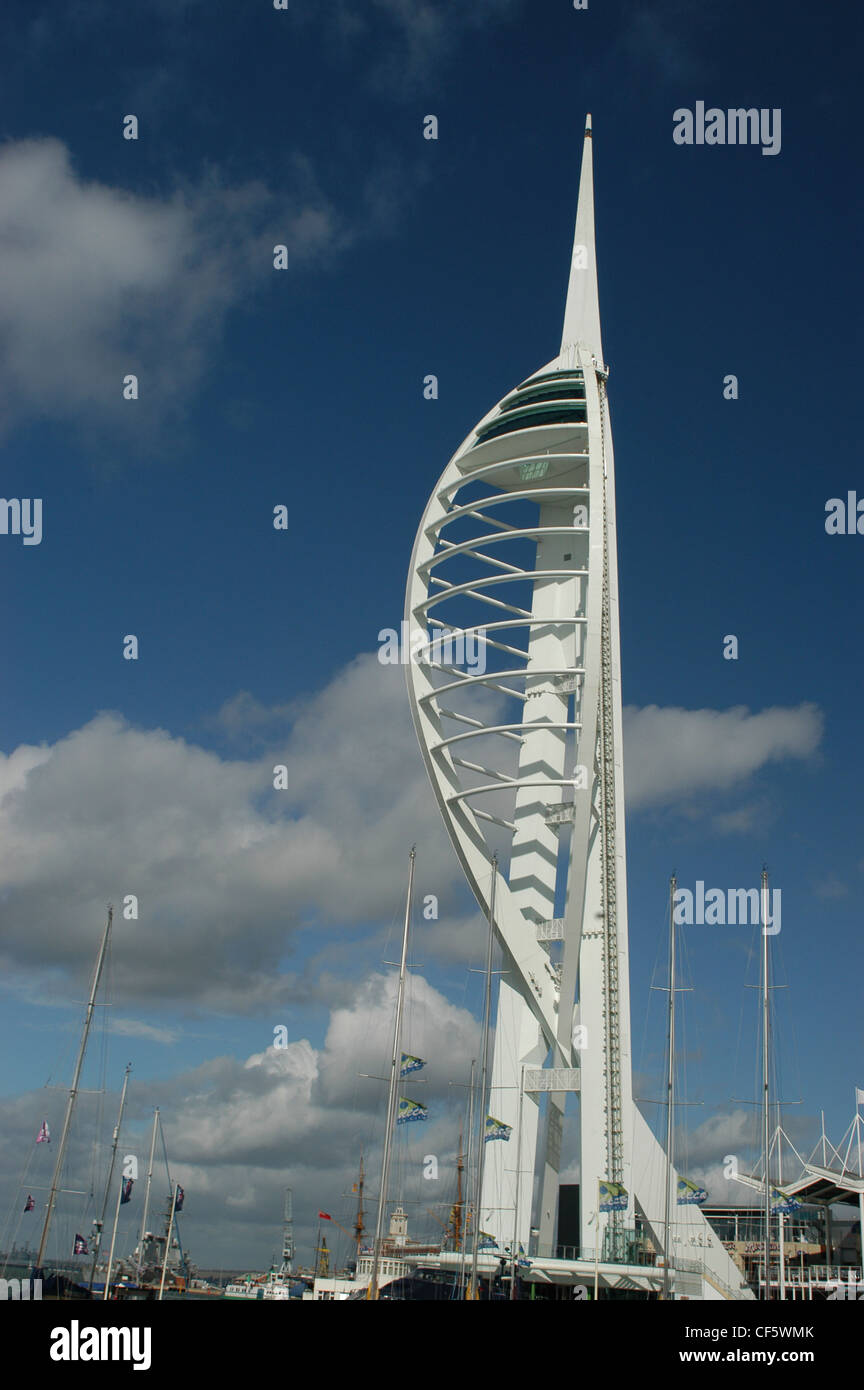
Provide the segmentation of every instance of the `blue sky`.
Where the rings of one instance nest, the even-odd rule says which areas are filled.
[[[270,1256],[284,1182],[293,1182],[301,1237],[308,1241],[312,1208],[339,1206],[360,1142],[375,1145],[382,1099],[358,1088],[354,1053],[381,1051],[408,847],[417,840],[419,890],[439,895],[442,920],[423,939],[417,1052],[449,1020],[452,1038],[429,1083],[440,1113],[427,1142],[452,1155],[459,1123],[448,1082],[462,1077],[479,1003],[483,933],[439,824],[410,725],[402,672],[375,662],[378,630],[399,624],[414,530],[445,461],[493,402],[555,354],[560,336],[584,112],[593,112],[600,297],[616,453],[626,746],[634,1068],[651,1096],[662,1059],[662,1004],[649,991],[672,869],[682,885],[755,886],[763,860],[783,894],[778,1025],[785,1040],[781,1084],[803,1147],[816,1143],[819,1110],[839,1137],[864,1074],[858,901],[864,872],[859,805],[861,537],[825,534],[825,501],[864,486],[856,461],[860,282],[853,228],[857,200],[854,11],[796,4],[644,5],[488,0],[465,11],[429,0],[272,5],[152,1],[128,9],[87,0],[61,5],[9,3],[0,22],[5,65],[0,154],[0,393],[4,495],[43,498],[42,544],[1,535],[0,948],[4,965],[4,1172],[18,1174],[48,1102],[38,1090],[75,1033],[106,900],[139,894],[140,920],[116,925],[112,1087],[132,1060],[131,1134],[139,1140],[157,1103],[187,1192],[187,1239],[200,1263],[256,1264]],[[690,1116],[692,1167],[709,1176],[746,1131],[755,1009],[749,931],[691,928],[688,1089],[706,1104]],[[697,103],[782,109],[782,150],[675,145],[672,112]],[[294,1049],[273,1072],[272,1028],[285,1023]],[[290,791],[272,792],[273,763],[289,765]],[[140,637],[139,661],[122,660],[124,634]],[[139,375],[139,400],[122,400],[123,376]],[[126,113],[139,116],[138,141],[121,138]],[[439,140],[422,139],[425,114],[439,116]],[[422,399],[425,374],[439,376],[439,400]],[[289,246],[289,269],[272,270],[276,243]],[[289,507],[286,533],[270,524],[276,504]],[[739,660],[722,659],[728,633],[739,637]],[[739,399],[723,400],[723,378],[738,376]]]

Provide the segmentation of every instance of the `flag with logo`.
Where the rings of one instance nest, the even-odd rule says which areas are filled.
[[[32,1195],[28,1194],[25,1205],[24,1209],[23,1209],[25,1213],[29,1212],[34,1210],[35,1204],[34,1200]]]
[[[122,1181],[122,1188],[121,1192],[120,1205],[126,1204],[130,1202],[131,1198],[133,1183],[133,1179],[129,1178]]]
[[[426,1061],[420,1058],[403,1052],[401,1055],[401,1062],[400,1077],[405,1077],[414,1072],[418,1072],[426,1065]]]
[[[415,1121],[426,1121],[428,1117],[427,1106],[403,1096],[399,1101],[397,1119],[397,1125]]]
[[[789,1214],[799,1209],[802,1204],[795,1198],[781,1189],[772,1186],[771,1191],[771,1210],[776,1213],[783,1214]]]
[[[44,1142],[50,1142],[50,1134],[47,1120],[43,1122],[36,1140],[37,1143]]]
[[[604,1180],[599,1180],[599,1212],[608,1212],[626,1210],[628,1203],[628,1192],[621,1184]]]
[[[518,1249],[517,1267],[526,1269],[531,1267],[531,1261],[525,1256],[524,1247],[520,1242]]]
[[[89,1250],[87,1240],[81,1235],[76,1233],[75,1237],[73,1254],[77,1255],[82,1254],[86,1255],[89,1254]]]
[[[498,1140],[509,1141],[513,1126],[509,1126],[487,1114],[485,1125],[484,1143],[494,1140]]]
[[[481,1230],[479,1234],[478,1251],[493,1249],[498,1249],[498,1244],[496,1238],[492,1235]]]
[[[700,1205],[708,1199],[708,1190],[680,1176],[677,1183],[677,1205]]]

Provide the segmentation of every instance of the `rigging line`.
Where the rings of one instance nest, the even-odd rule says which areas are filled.
[[[15,1224],[15,1230],[11,1235],[12,1242],[17,1241],[18,1232],[24,1212],[20,1205],[20,1191],[25,1188],[30,1174],[30,1170],[39,1154],[39,1149],[33,1140],[26,1155],[19,1185],[19,1194],[13,1197],[7,1209],[7,1214],[4,1224],[2,1237],[3,1249],[8,1258],[9,1251],[8,1240],[10,1236],[9,1229],[17,1214],[18,1220]],[[19,1208],[16,1213],[15,1202],[19,1203]],[[6,1266],[4,1262],[4,1271]]]
[[[680,1031],[682,1036],[680,1087],[682,1103],[687,1106],[703,1103],[706,1092],[703,1064],[703,1036],[699,1023],[700,1014],[698,1009],[689,1014],[683,998],[680,1016]],[[692,951],[688,943],[688,936],[686,932],[678,934],[680,969],[682,992],[695,992],[696,986]],[[689,1043],[693,1036],[697,1074],[697,1091],[703,1101],[691,1101],[692,1088],[688,1087],[688,1073]],[[689,1165],[692,1128],[689,1122],[680,1126],[681,1145],[685,1160]],[[676,1154],[678,1142],[676,1138]]]
[[[376,1153],[379,1146],[378,1139],[381,1129],[381,1107],[386,1101],[386,1091],[382,1087],[377,1094],[374,1113],[367,1115],[365,1125],[360,1135],[360,1151],[370,1156]],[[383,960],[391,958],[391,946],[396,934],[398,920],[400,924],[400,936],[404,904],[394,897],[394,905],[383,946]],[[379,1036],[374,1010],[367,1010],[362,1035],[362,1055],[368,1055],[374,1030],[376,1043]],[[352,1083],[352,1102],[355,1115],[359,1107],[359,1077],[355,1072]],[[367,1202],[377,1205],[377,1199],[369,1189],[364,1195]],[[386,990],[382,988],[379,998],[381,1005],[387,1005],[388,996]],[[374,1075],[383,1070],[376,1061]],[[390,973],[380,977],[386,985]]]
[[[669,909],[667,888],[663,907],[658,912],[660,923],[655,936],[655,957],[649,981],[649,987],[645,999],[642,1036],[638,1069],[647,1075],[649,1063],[653,1066],[653,1060],[656,1055],[656,1049],[652,1047],[649,1055],[647,1040],[654,993],[659,988],[656,984],[661,964],[661,950],[663,954],[663,960],[665,964],[665,952],[663,948],[663,938],[668,935],[668,913]]]
[[[44,1085],[44,1089],[56,1086],[60,1089],[66,1089],[61,1082],[54,1082],[54,1076],[65,1075],[72,1067],[66,1065],[74,1058],[78,1029],[71,1025],[66,1031],[67,1035],[66,1045],[55,1058],[54,1068],[49,1074]],[[71,1009],[78,1006],[67,1003],[65,1006]]]
[[[176,1237],[180,1258],[180,1267],[188,1275],[187,1260],[183,1247],[180,1232],[180,1214],[175,1211],[173,1221],[171,1225],[171,1235]],[[161,1111],[159,1117],[159,1128],[169,1191],[169,1202],[173,1203],[174,1197],[169,1165]],[[166,1255],[167,1259],[166,1268],[170,1265],[170,1251],[166,1235]]]

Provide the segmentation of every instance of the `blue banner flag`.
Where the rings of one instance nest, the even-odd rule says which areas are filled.
[[[507,1125],[491,1116],[487,1115],[485,1124],[484,1143],[493,1140],[498,1140],[509,1141],[512,1130],[512,1127]]]
[[[609,1212],[627,1209],[628,1201],[628,1192],[621,1184],[607,1181],[599,1180],[599,1212]]]
[[[771,1208],[772,1212],[782,1214],[789,1214],[799,1209],[802,1204],[797,1199],[778,1188],[772,1186],[771,1191]]]
[[[677,1205],[684,1205],[694,1204],[699,1205],[707,1200],[709,1195],[707,1190],[684,1178],[679,1177],[677,1184]]]
[[[414,1121],[426,1121],[428,1117],[427,1108],[420,1103],[403,1096],[399,1101],[397,1117],[397,1124],[402,1124]]]
[[[401,1062],[400,1077],[405,1077],[410,1074],[421,1070],[426,1064],[425,1060],[403,1052],[401,1055]]]

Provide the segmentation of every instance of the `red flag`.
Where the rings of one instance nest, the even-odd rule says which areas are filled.
[[[319,1219],[326,1220],[332,1220],[332,1218],[329,1214],[322,1211],[319,1211],[318,1215]]]

